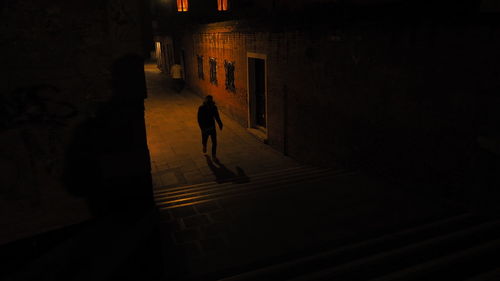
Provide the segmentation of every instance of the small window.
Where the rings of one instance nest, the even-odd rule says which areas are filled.
[[[187,12],[188,10],[188,0],[177,0],[177,8],[178,12]]]
[[[227,0],[217,0],[218,4],[218,11],[227,11],[228,9],[228,5]]]
[[[204,80],[203,63],[203,56],[197,55],[198,69],[198,75],[199,79]]]
[[[216,58],[213,58],[213,57],[209,59],[210,69],[210,83],[217,85],[217,63]]]
[[[234,62],[226,61],[225,59],[224,63],[225,73],[225,86],[226,90],[233,92],[235,92],[234,75],[235,65],[234,67]]]

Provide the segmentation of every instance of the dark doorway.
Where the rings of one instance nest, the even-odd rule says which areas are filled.
[[[183,50],[181,50],[181,58],[182,74],[185,82],[186,81],[187,81],[186,73],[187,74],[186,68],[185,51]]]
[[[249,85],[250,127],[265,129],[267,126],[266,117],[266,76],[265,69],[266,71],[265,59],[260,58],[256,58],[248,57],[248,73]]]
[[[163,50],[164,54],[166,54],[167,59],[168,73],[170,73],[170,70],[172,66],[174,63],[174,54],[173,50],[172,45],[173,44],[169,43],[165,45],[167,46],[166,47],[167,53],[165,53],[165,49]]]

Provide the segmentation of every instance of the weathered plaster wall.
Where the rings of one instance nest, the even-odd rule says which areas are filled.
[[[2,22],[0,28],[2,36],[2,53],[0,65],[3,81],[0,85],[0,229],[0,244],[89,219],[104,211],[104,201],[109,200],[109,190],[115,188],[114,184],[130,182],[146,184],[140,188],[148,188],[148,158],[144,128],[142,99],[146,96],[142,64],[144,23],[142,19],[143,2],[135,0],[37,1],[32,0],[20,1],[9,0],[2,3]],[[95,203],[97,196],[102,198],[99,207]],[[116,194],[115,200],[128,195]]]

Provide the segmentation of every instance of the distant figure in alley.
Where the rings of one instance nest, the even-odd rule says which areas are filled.
[[[203,153],[207,153],[207,142],[209,135],[212,143],[212,160],[217,161],[216,155],[217,143],[217,138],[215,124],[215,120],[222,131],[223,126],[222,122],[220,118],[219,113],[212,96],[208,95],[203,103],[198,110],[198,123],[201,130],[202,139]]]
[[[172,65],[170,72],[174,82],[174,87],[175,91],[179,92],[182,91],[184,84],[182,73],[182,67],[180,64],[176,63]]]

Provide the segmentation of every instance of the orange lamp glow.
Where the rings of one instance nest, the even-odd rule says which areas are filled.
[[[218,2],[218,10],[221,11],[227,11],[228,9],[228,7],[227,0],[217,0]]]
[[[188,10],[188,0],[177,0],[177,6],[178,12],[187,12]]]

